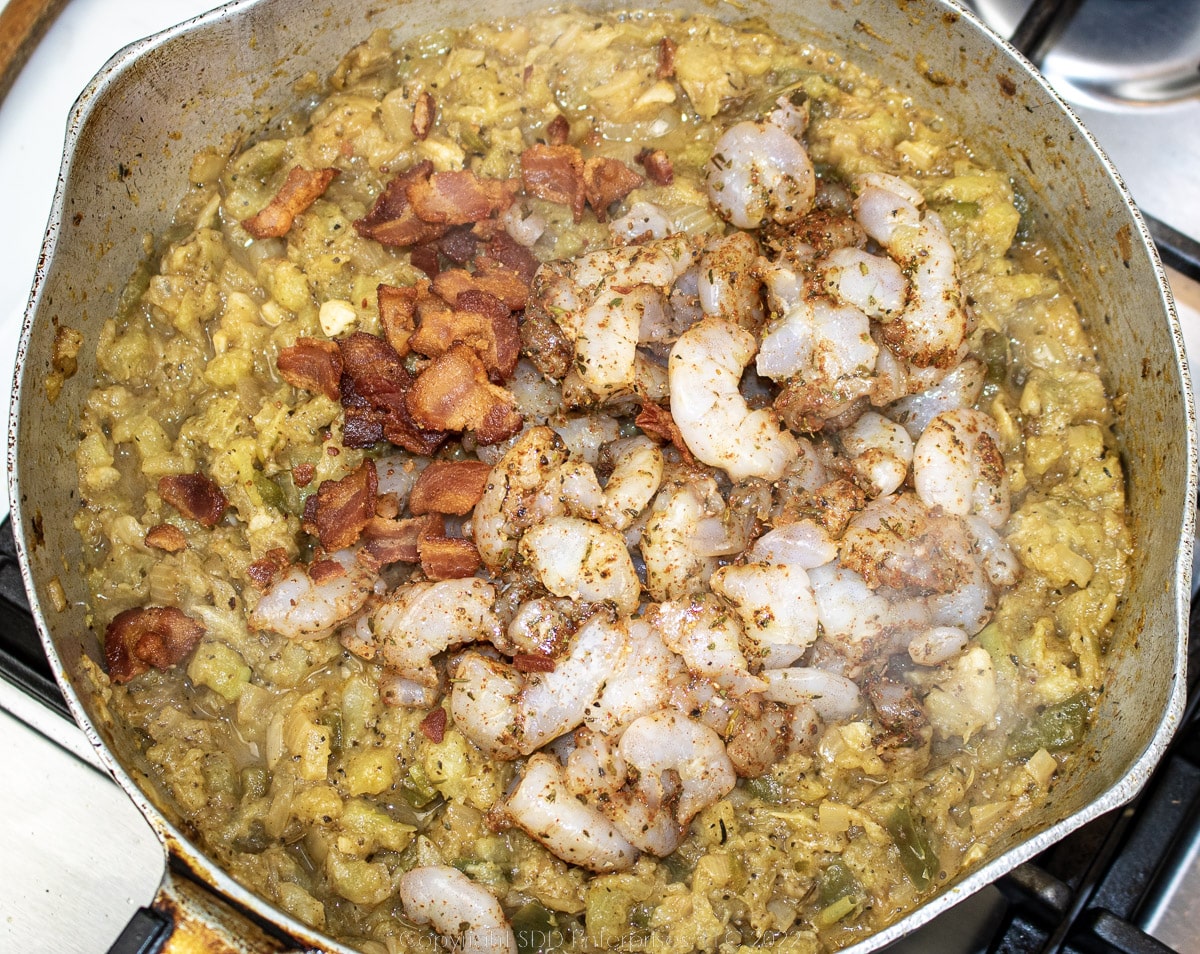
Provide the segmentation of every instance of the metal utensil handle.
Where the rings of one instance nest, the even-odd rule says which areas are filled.
[[[2,101],[32,51],[64,5],[67,0],[9,0],[0,12],[0,101]]]

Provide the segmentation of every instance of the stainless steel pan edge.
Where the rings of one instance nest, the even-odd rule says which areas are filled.
[[[1116,173],[1078,121],[1024,61],[969,14],[941,0],[864,4],[846,9],[839,3],[725,5],[694,0],[664,4],[731,16],[764,12],[781,32],[806,31],[951,117],[973,142],[993,142],[999,159],[1048,216],[1043,225],[1065,251],[1068,270],[1109,371],[1109,391],[1126,396],[1123,433],[1136,547],[1133,581],[1113,644],[1114,678],[1090,745],[1094,760],[1079,777],[1061,781],[1041,811],[998,856],[904,919],[851,949],[864,954],[911,930],[1083,823],[1131,798],[1144,783],[1181,716],[1197,468],[1190,384],[1182,355],[1182,336],[1156,252]],[[84,620],[79,541],[71,522],[75,508],[74,419],[94,367],[89,352],[134,263],[143,256],[142,235],[160,231],[173,208],[192,153],[239,123],[249,131],[292,103],[292,82],[311,69],[324,76],[343,51],[375,27],[402,25],[409,33],[476,18],[475,5],[414,0],[385,9],[357,0],[322,9],[301,0],[242,0],[127,48],[111,60],[83,94],[72,113],[63,166],[22,336],[9,441],[10,485],[22,569],[39,626],[70,706],[102,758],[175,854],[212,887],[308,944],[344,950],[245,891],[204,857],[180,832],[167,799],[145,795],[134,780],[146,781],[130,744],[114,731],[85,683],[76,691],[81,654],[96,655],[98,643]],[[54,327],[60,321],[85,333],[78,374],[53,405],[44,396]],[[49,597],[51,580],[64,588],[69,606],[60,612]],[[538,8],[538,0],[508,0],[504,13]]]

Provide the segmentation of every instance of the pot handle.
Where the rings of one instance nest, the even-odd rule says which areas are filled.
[[[247,917],[219,898],[207,888],[193,881],[169,863],[152,904],[137,910],[107,954],[200,954],[280,954],[298,951],[295,946],[267,933]]]

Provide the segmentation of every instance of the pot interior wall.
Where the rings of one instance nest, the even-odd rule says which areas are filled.
[[[1087,770],[1057,785],[1041,811],[1030,817],[1019,838],[1095,811],[1094,801],[1117,785],[1117,799],[1131,795],[1148,765],[1126,779],[1171,711],[1178,715],[1181,595],[1176,567],[1181,538],[1189,542],[1188,487],[1193,458],[1179,340],[1143,234],[1087,137],[1051,102],[1052,96],[986,36],[978,25],[936,2],[856,5],[813,2],[774,7],[759,0],[730,5],[693,0],[672,5],[727,17],[762,15],[780,33],[811,36],[942,112],[974,143],[988,143],[1039,212],[1039,221],[1058,246],[1107,369],[1110,392],[1125,399],[1121,430],[1135,543],[1132,583],[1113,638],[1112,678],[1090,746],[1095,755]],[[472,21],[480,15],[478,4],[413,1],[386,6],[371,0],[348,0],[332,8],[299,0],[262,0],[232,5],[194,29],[172,31],[134,57],[119,56],[97,79],[72,119],[73,142],[37,292],[21,372],[15,495],[34,593],[67,679],[78,685],[82,655],[98,658],[99,642],[85,611],[80,546],[72,521],[78,503],[73,441],[79,410],[94,371],[93,353],[99,331],[136,264],[144,257],[143,235],[162,233],[185,185],[192,154],[235,131],[246,137],[295,102],[294,83],[310,70],[325,76],[345,51],[376,28],[396,28],[406,35]],[[79,371],[52,403],[46,393],[55,330],[60,324],[83,332]],[[138,775],[135,744],[108,722],[83,682],[76,701],[128,769]],[[541,7],[537,0],[505,0],[502,11],[515,14]],[[49,595],[52,580],[67,594],[61,611]],[[992,877],[1020,858],[993,864],[984,874]]]

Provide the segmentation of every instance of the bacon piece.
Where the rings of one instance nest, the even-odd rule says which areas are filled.
[[[577,148],[567,145],[552,146],[537,144],[524,150],[521,156],[522,179],[526,193],[545,200],[566,205],[571,208],[575,222],[580,222],[586,203],[586,193],[584,185],[584,165],[582,156]]]
[[[382,283],[377,286],[377,299],[380,322],[386,340],[401,358],[409,352],[409,339],[415,326],[415,311],[418,294],[418,287],[398,287]]]
[[[372,518],[364,528],[362,535],[365,550],[380,567],[399,562],[414,563],[419,562],[418,542],[422,535],[442,534],[442,521],[439,515],[426,515],[402,520],[394,520],[377,517]]]
[[[553,672],[556,667],[554,657],[533,653],[518,653],[513,656],[512,661],[513,666],[517,671],[527,673],[546,673]]]
[[[441,253],[457,265],[464,265],[475,257],[479,243],[477,238],[469,228],[458,227],[451,230],[437,242],[438,249]]]
[[[506,209],[512,202],[520,185],[514,180],[480,178],[470,171],[433,173],[428,179],[417,181],[408,186],[407,194],[416,215],[426,222],[449,226],[478,222]]]
[[[104,641],[105,658],[109,675],[113,682],[120,684],[126,683],[145,672],[151,667],[162,669],[170,668],[187,658],[195,649],[205,633],[205,626],[173,607],[146,607],[123,611],[107,625]]]
[[[416,481],[411,491],[408,503],[410,511],[415,515],[430,513],[465,515],[470,512],[483,495],[491,469],[489,465],[481,461],[435,461],[429,464]]]
[[[428,357],[436,357],[446,352],[456,343],[468,344],[480,357],[491,378],[500,381],[506,380],[514,372],[519,355],[520,342],[518,322],[503,302],[486,292],[469,288],[458,294],[455,309],[440,304],[441,299],[435,299],[427,305],[420,303],[421,324],[410,340],[413,350]]]
[[[441,580],[466,578],[474,575],[482,563],[480,555],[473,542],[464,539],[440,537],[421,536],[418,541],[421,568],[427,578],[434,581]]]
[[[411,124],[411,130],[416,140],[425,140],[433,126],[436,119],[436,103],[431,93],[426,89],[417,98],[414,104],[413,117]]]
[[[315,475],[315,465],[308,462],[303,462],[292,467],[292,479],[296,486],[302,488],[307,486],[311,482]]]
[[[242,221],[243,227],[255,238],[259,239],[283,237],[289,232],[296,216],[307,210],[326,190],[331,181],[339,172],[335,169],[308,170],[297,166],[290,170],[283,185],[267,205],[254,216]]]
[[[266,590],[291,564],[287,551],[282,548],[272,548],[260,559],[251,563],[247,568],[247,575],[259,590]]]
[[[282,377],[294,387],[317,393],[323,393],[332,400],[340,400],[340,381],[343,365],[341,353],[336,342],[300,337],[294,345],[281,349],[277,359],[277,366]]]
[[[366,460],[354,472],[337,481],[326,480],[318,488],[315,496],[317,501],[313,521],[322,547],[329,553],[343,549],[356,542],[367,523],[374,518],[375,499],[378,491],[378,479],[374,461]]]
[[[675,62],[678,45],[672,38],[664,36],[659,42],[657,50],[657,57],[656,78],[661,79],[669,79],[675,76]]]
[[[419,723],[419,729],[425,737],[435,744],[442,742],[447,724],[447,711],[440,705],[430,711],[428,715]]]
[[[413,207],[408,195],[409,188],[413,185],[428,181],[433,172],[433,164],[427,160],[420,163],[389,181],[366,216],[354,222],[355,229],[362,236],[390,246],[407,246],[435,241],[447,232],[447,226],[426,221],[420,218]]]
[[[196,520],[206,527],[212,527],[221,519],[228,505],[226,497],[212,480],[203,474],[193,473],[180,475],[169,475],[159,478],[158,493],[163,500],[174,507],[184,516]]]
[[[429,454],[439,446],[445,435],[424,430],[413,421],[406,406],[405,393],[413,382],[398,353],[387,341],[363,332],[357,332],[337,341],[343,357],[342,402],[345,413],[343,444],[348,447],[368,447],[385,439],[414,453]]]
[[[506,439],[521,430],[522,418],[516,410],[510,393],[490,383],[484,365],[472,348],[462,344],[457,344],[444,354],[436,358],[420,374],[407,396],[407,405],[414,421],[424,428],[451,431],[472,430],[480,444],[494,444]]]
[[[474,273],[463,269],[452,269],[439,273],[432,283],[433,291],[448,302],[455,303],[462,292],[469,290],[483,291],[500,300],[511,310],[521,310],[525,307],[529,294],[529,283],[523,280],[518,273],[487,257],[476,258]]]
[[[648,401],[643,404],[641,410],[634,422],[636,426],[648,435],[669,443],[676,447],[684,461],[689,465],[694,464],[695,460],[669,410]]]
[[[569,122],[564,115],[560,113],[549,123],[545,126],[546,142],[550,145],[555,146],[567,144],[569,136],[570,128]]]
[[[144,540],[146,546],[172,553],[181,551],[187,547],[187,541],[185,535],[179,528],[169,524],[163,523],[152,527],[146,534]]]
[[[665,151],[658,149],[644,149],[636,156],[636,161],[643,166],[649,179],[656,185],[664,186],[672,184],[674,176],[672,161]]]
[[[345,575],[346,571],[344,566],[335,560],[327,559],[319,559],[311,563],[306,571],[311,581],[317,586]]]
[[[620,160],[606,157],[597,157],[587,160],[584,166],[584,186],[588,205],[593,209],[599,221],[606,221],[608,207],[619,201],[644,182],[643,178]]]
[[[440,263],[437,250],[434,244],[426,244],[413,247],[410,252],[410,263],[425,274],[429,278],[433,278],[440,272]]]
[[[526,285],[531,284],[540,264],[534,255],[525,247],[519,244],[506,231],[499,231],[489,241],[486,248],[486,256],[481,260],[495,263],[516,273]]]

